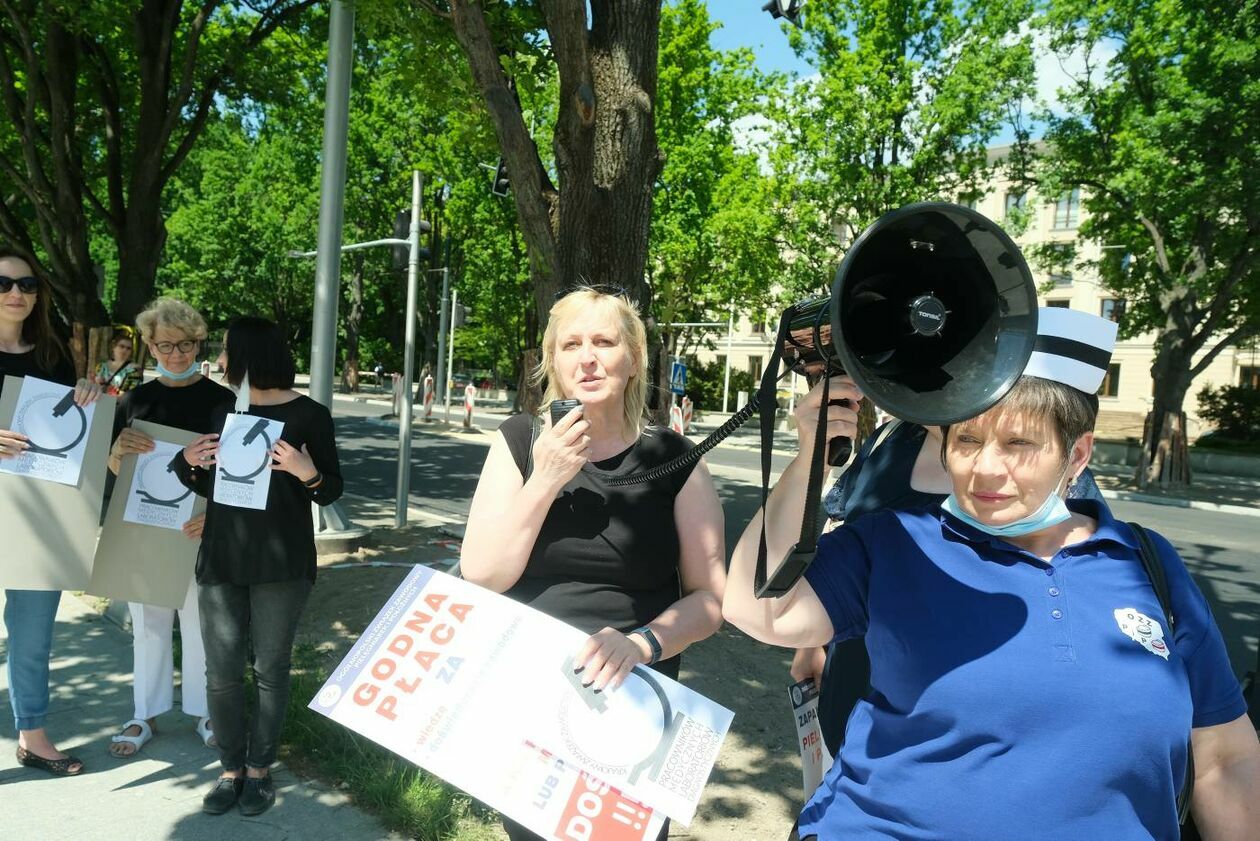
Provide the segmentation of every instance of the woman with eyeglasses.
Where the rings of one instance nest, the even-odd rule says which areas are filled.
[[[83,762],[58,750],[44,729],[49,705],[49,675],[53,628],[61,591],[5,590],[4,619],[7,631],[7,668],[10,698],[18,740],[16,756],[20,764],[59,776],[72,776],[83,772]],[[4,376],[34,377],[75,387],[75,403],[85,407],[100,396],[97,384],[77,377],[67,352],[51,327],[49,290],[35,276],[30,262],[10,254],[0,254],[0,393],[4,389]],[[28,446],[26,437],[16,432],[0,428],[0,459],[14,458]],[[40,564],[40,558],[31,558],[29,563]]]
[[[96,381],[107,395],[118,396],[130,391],[140,384],[142,379],[141,371],[132,361],[134,347],[131,333],[127,330],[119,330],[114,333],[111,343],[111,359],[100,362],[96,374]]]
[[[208,329],[202,316],[188,304],[172,298],[160,298],[136,318],[140,334],[157,364],[157,378],[124,394],[115,417],[114,441],[109,460],[110,471],[118,474],[123,456],[148,452],[154,448],[153,438],[131,426],[139,419],[199,434],[211,432],[216,409],[232,406],[233,393],[202,375],[196,359]],[[172,638],[176,609],[130,602],[134,642],[134,715],[111,740],[110,753],[118,758],[134,755],[156,732],[156,717],[173,708],[174,664]],[[205,659],[195,580],[190,582],[188,593],[179,613],[181,642],[181,710],[196,719],[195,729],[204,744],[213,747],[214,741],[206,695]],[[185,523],[183,530],[190,540],[200,540],[205,518],[202,514]]]
[[[648,371],[646,334],[642,318],[621,291],[589,286],[568,292],[552,308],[534,381],[545,386],[544,404],[572,398],[580,403],[553,424],[524,413],[505,420],[491,446],[474,495],[461,552],[463,577],[564,621],[590,635],[571,660],[583,683],[597,691],[616,688],[641,664],[677,680],[683,650],[712,635],[721,625],[720,605],[725,583],[723,517],[715,487],[704,462],[654,481],[621,487],[609,487],[606,480],[659,466],[690,449],[691,443],[668,428],[649,425],[645,417]],[[535,834],[505,817],[504,825],[512,841],[538,838]]]

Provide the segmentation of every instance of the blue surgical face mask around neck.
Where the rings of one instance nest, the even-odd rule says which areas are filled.
[[[156,365],[156,370],[159,376],[174,381],[179,382],[187,380],[201,372],[199,367],[194,361],[183,373],[175,373],[166,368],[159,360]]]
[[[966,513],[958,503],[955,494],[951,493],[941,505],[944,510],[970,526],[990,535],[1003,538],[1021,536],[1057,525],[1070,518],[1071,514],[1058,490],[1058,485],[1035,512],[1021,519],[1003,526],[994,526],[983,523]]]

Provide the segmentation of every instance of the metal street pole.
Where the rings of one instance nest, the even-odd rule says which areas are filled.
[[[450,318],[450,333],[447,345],[447,377],[445,391],[445,421],[449,426],[450,420],[450,407],[451,395],[450,382],[453,365],[453,351],[455,324],[454,314],[456,309],[457,297],[457,290],[452,290],[451,295]]]
[[[723,398],[723,414],[729,414],[729,391],[732,349],[733,339],[734,317],[734,305],[732,300],[731,307],[728,319],[728,330],[725,361]]]
[[[417,309],[417,283],[419,270],[420,248],[422,180],[418,171],[413,171],[412,186],[412,208],[409,235],[408,281],[406,303],[404,378],[400,410],[395,525],[400,528],[407,524],[408,511],[413,405],[412,387],[414,378]]]
[[[321,174],[321,199],[318,229],[310,370],[310,397],[331,410],[339,287],[339,279],[346,170],[346,152],[353,44],[354,10],[352,3],[341,0],[332,0],[330,21]],[[367,531],[354,528],[339,505],[335,503],[328,506],[312,506],[317,536],[333,539],[339,531],[348,536]]]
[[[435,383],[437,388],[448,391],[447,384],[448,373],[446,368],[447,358],[446,348],[447,344],[448,320],[451,314],[447,302],[450,293],[449,286],[449,262],[443,269],[442,291],[441,295],[437,355],[437,367]]]
[[[338,304],[346,163],[347,133],[353,46],[354,6],[343,0],[333,0],[330,21],[321,178],[321,199],[318,229],[310,370],[310,397],[331,409]]]

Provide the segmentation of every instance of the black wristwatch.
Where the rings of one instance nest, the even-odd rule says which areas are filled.
[[[641,634],[648,644],[651,652],[650,659],[646,665],[651,665],[655,664],[660,660],[662,653],[662,647],[658,639],[652,630],[646,626],[642,626],[630,632],[632,634]]]
[[[317,472],[314,477],[301,483],[308,489],[313,489],[321,483],[324,477],[323,477],[322,472]]]

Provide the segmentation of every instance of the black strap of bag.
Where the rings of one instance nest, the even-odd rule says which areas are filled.
[[[1139,556],[1162,609],[1168,629],[1170,639],[1174,636],[1176,624],[1170,597],[1165,570],[1149,533],[1140,525],[1131,521],[1129,525],[1136,536],[1139,544]],[[1189,741],[1187,746],[1185,779],[1177,798],[1178,823],[1185,825],[1188,816],[1194,781],[1194,764],[1192,746]]]

